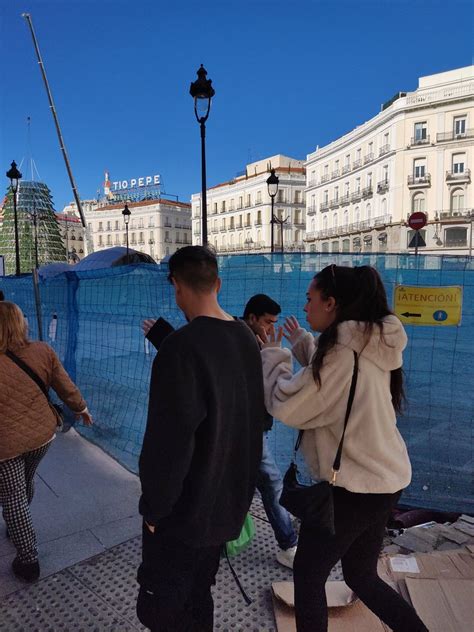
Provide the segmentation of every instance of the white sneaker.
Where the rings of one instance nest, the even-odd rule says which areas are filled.
[[[276,558],[279,563],[284,566],[288,568],[293,569],[293,565],[297,547],[296,545],[285,550],[281,549],[277,552]]]

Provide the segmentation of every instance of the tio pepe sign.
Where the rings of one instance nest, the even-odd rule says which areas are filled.
[[[152,185],[155,186],[160,185],[160,175],[157,175],[135,178],[128,180],[116,181],[112,182],[113,191],[117,191],[131,189],[138,187],[144,187]]]

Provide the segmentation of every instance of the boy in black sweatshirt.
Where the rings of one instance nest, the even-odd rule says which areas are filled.
[[[169,260],[170,280],[174,286],[177,305],[185,314],[188,324],[165,338],[155,359],[151,379],[148,417],[139,466],[142,489],[140,512],[143,516],[143,560],[138,573],[140,588],[137,607],[138,618],[148,628],[168,632],[197,629],[211,632],[213,628],[213,604],[211,590],[218,568],[223,544],[238,537],[253,496],[262,450],[262,420],[264,416],[263,380],[259,348],[249,328],[222,310],[217,300],[220,283],[215,256],[206,247],[190,246],[178,250]]]

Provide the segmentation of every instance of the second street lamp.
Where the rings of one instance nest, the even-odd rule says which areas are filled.
[[[19,276],[21,272],[20,267],[20,260],[19,243],[18,228],[17,205],[17,193],[20,179],[22,178],[22,175],[17,168],[15,161],[11,162],[11,169],[5,174],[10,180],[13,197],[14,219],[15,254],[15,275]]]
[[[277,194],[279,185],[279,179],[275,173],[275,169],[271,169],[271,173],[266,182],[267,182],[268,193],[271,199],[271,253],[275,252],[274,251],[274,222],[275,224],[274,215],[274,199]]]
[[[126,233],[126,256],[127,266],[129,262],[129,239],[128,232],[129,224],[131,213],[129,209],[127,204],[126,203],[122,213],[125,225]]]
[[[202,222],[202,245],[207,246],[208,241],[207,232],[207,196],[206,173],[205,140],[205,124],[208,118],[210,111],[212,97],[216,94],[212,86],[212,80],[206,78],[207,72],[201,63],[201,66],[197,72],[198,79],[190,84],[190,93],[194,100],[194,108],[196,119],[200,125],[201,135],[201,155],[202,189],[201,200]]]

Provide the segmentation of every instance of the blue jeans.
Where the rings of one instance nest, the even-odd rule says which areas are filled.
[[[281,549],[285,550],[296,545],[297,541],[297,535],[293,527],[290,515],[279,503],[283,485],[282,477],[269,446],[267,433],[264,432],[262,457],[257,478],[257,488],[261,495],[266,514],[273,529],[277,542]]]

